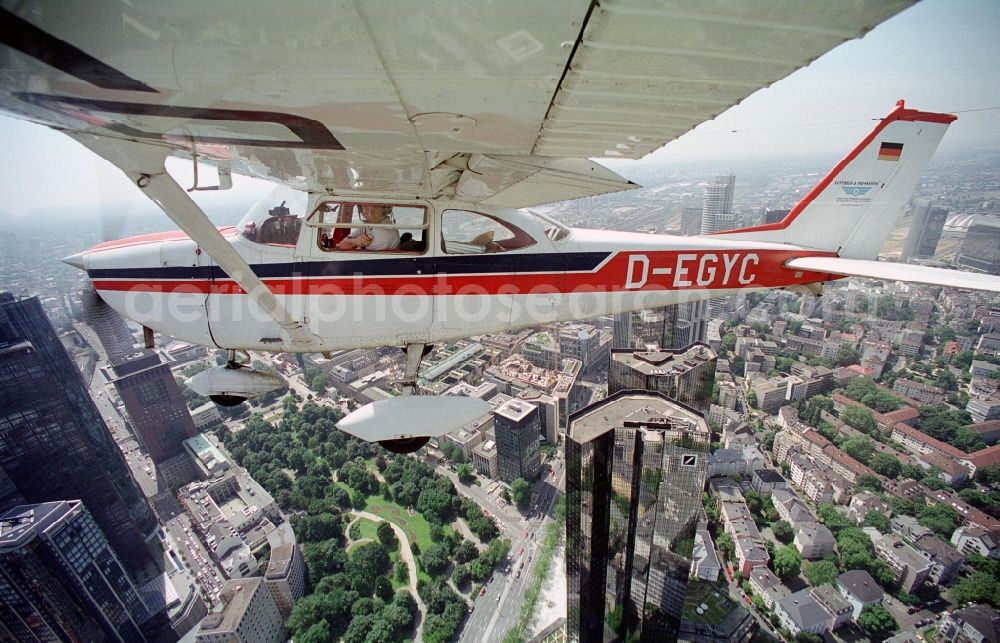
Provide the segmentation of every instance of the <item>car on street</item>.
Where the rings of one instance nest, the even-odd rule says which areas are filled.
[[[482,596],[484,596],[486,592],[486,587],[484,586],[481,590],[479,595]]]

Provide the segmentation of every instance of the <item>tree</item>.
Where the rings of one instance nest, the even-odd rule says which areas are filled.
[[[897,459],[886,453],[879,452],[873,454],[868,464],[875,472],[888,478],[893,479],[897,478],[900,474],[901,468],[901,463]]]
[[[811,585],[815,587],[828,583],[832,583],[837,579],[839,572],[835,563],[829,560],[823,560],[810,564],[803,572]]]
[[[878,424],[870,410],[853,406],[845,409],[840,415],[840,419],[845,423],[862,432],[873,436],[878,430]]]
[[[759,408],[758,403],[758,398],[755,390],[751,389],[746,397],[748,404],[753,408]]]
[[[868,527],[874,527],[884,534],[890,532],[890,520],[888,516],[876,510],[869,510],[866,514],[863,522],[863,526]]]
[[[726,559],[730,561],[734,561],[734,544],[731,536],[727,533],[720,533],[716,540],[717,547],[723,554]]]
[[[943,503],[937,504],[921,509],[917,515],[918,522],[922,525],[931,529],[943,540],[948,542],[959,523],[959,516],[955,509]]]
[[[775,537],[781,542],[786,544],[792,541],[794,534],[791,526],[788,522],[781,520],[772,524],[771,527]]]
[[[799,574],[802,560],[799,551],[792,546],[787,545],[777,550],[774,556],[773,562],[775,574],[781,578],[786,579]]]
[[[880,480],[876,476],[866,473],[858,475],[855,481],[855,490],[869,490],[877,493],[883,491],[883,486]]]
[[[976,571],[973,575],[964,577],[951,590],[952,597],[960,603],[973,602],[987,602],[996,607],[1000,604],[1000,582],[988,574],[982,571]]]
[[[420,555],[421,564],[427,573],[433,576],[439,575],[450,564],[449,550],[448,546],[442,543],[435,543]]]
[[[867,464],[871,459],[875,449],[875,444],[870,438],[863,436],[855,436],[844,441],[840,448],[853,458],[865,464]]]
[[[517,478],[511,485],[511,493],[515,503],[518,508],[523,509],[527,507],[530,501],[530,496],[531,492],[529,483],[521,478]]]
[[[865,607],[858,619],[858,625],[874,640],[882,640],[897,630],[898,630],[898,625],[891,613],[880,605],[874,605]]]
[[[379,523],[377,530],[377,536],[380,543],[388,549],[391,550],[395,549],[398,543],[396,535],[390,524],[386,520]]]
[[[459,481],[463,484],[469,485],[474,481],[475,477],[472,466],[468,464],[465,463],[457,465],[456,472]]]
[[[854,347],[847,345],[842,345],[838,350],[835,359],[836,366],[848,366],[859,363],[861,358],[860,352]]]

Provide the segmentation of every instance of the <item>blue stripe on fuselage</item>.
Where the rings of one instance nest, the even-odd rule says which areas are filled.
[[[593,270],[609,256],[610,252],[583,252],[575,253],[458,255],[442,257],[395,257],[382,259],[317,261],[254,264],[250,266],[259,278],[391,276],[443,274],[461,274],[534,273]],[[170,266],[168,267],[106,268],[87,270],[91,279],[200,279],[227,278],[217,266]]]

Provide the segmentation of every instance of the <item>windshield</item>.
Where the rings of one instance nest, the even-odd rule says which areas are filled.
[[[307,193],[291,189],[285,186],[276,186],[273,190],[257,201],[238,224],[238,230],[243,237],[255,243],[282,246],[296,246],[308,200]]]

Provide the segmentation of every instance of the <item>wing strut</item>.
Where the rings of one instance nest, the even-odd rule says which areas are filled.
[[[165,160],[171,151],[169,148],[77,132],[65,132],[76,140],[123,171],[175,224],[193,240],[249,295],[252,301],[272,318],[287,334],[292,344],[289,350],[301,352],[316,348],[320,341],[302,322],[294,319],[265,284],[257,276],[243,258],[219,232],[200,208],[166,171]]]

